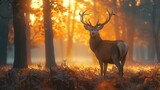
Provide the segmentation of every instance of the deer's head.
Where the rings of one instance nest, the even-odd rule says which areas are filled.
[[[112,10],[111,14],[108,9],[107,11],[109,16],[105,21],[106,22],[100,23],[99,22],[99,18],[95,26],[92,25],[89,19],[88,18],[88,22],[86,21],[84,21],[84,17],[83,19],[84,15],[89,15],[84,13],[88,10],[85,11],[81,13],[79,13],[81,22],[84,24],[84,28],[90,32],[90,36],[93,37],[97,36],[98,34],[99,36],[99,30],[101,30],[104,26],[106,24],[109,22],[113,14],[114,15],[115,15]]]

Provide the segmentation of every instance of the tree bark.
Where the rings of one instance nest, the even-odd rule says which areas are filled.
[[[9,26],[9,20],[5,19],[4,20],[1,16],[0,19],[0,65],[4,65],[7,64],[7,48],[8,40]]]
[[[68,15],[67,28],[68,39],[67,46],[66,54],[67,58],[67,62],[70,63],[71,59],[71,55],[72,51],[71,53],[72,45],[72,40],[71,33],[70,22],[71,18],[70,9],[70,0],[69,1],[68,11]]]
[[[133,51],[134,45],[133,47],[134,43],[134,38],[135,24],[134,26],[135,22],[135,9],[136,5],[135,7],[135,1],[132,1],[132,6],[128,8],[130,8],[128,14],[125,16],[129,17],[127,18],[128,20],[127,31],[128,35],[127,39],[128,39],[129,50],[128,54],[128,58],[129,60],[127,61],[132,62],[133,60]]]
[[[124,12],[125,3],[122,1],[120,2],[121,6],[120,9],[122,22],[120,24],[123,31],[122,32],[121,39],[125,41],[127,41],[126,35],[127,37],[126,29],[126,25],[127,27],[126,22],[126,14],[122,12]]]
[[[31,43],[30,36],[30,32],[29,19],[29,13],[26,13],[26,32],[27,36],[26,34],[27,40],[27,44],[26,42],[27,46],[26,44],[27,48],[27,61],[28,65],[32,64],[31,59]]]
[[[148,58],[151,62],[152,61],[155,59],[155,43],[152,41],[150,41],[148,48]]]
[[[160,40],[159,42],[160,34],[160,17],[159,20],[157,30],[158,31],[157,34],[157,39],[156,37],[157,43],[156,42],[157,55],[158,63],[160,63]]]
[[[26,11],[25,20],[26,26],[26,30],[27,44],[26,42],[27,46],[26,44],[27,48],[27,61],[28,65],[32,64],[31,59],[31,46],[30,33],[30,27],[29,23],[30,17],[29,18],[30,14],[30,11],[29,13],[30,8],[30,4],[31,0],[29,0],[25,3],[27,3],[26,9],[27,7]]]
[[[14,35],[14,42],[15,52],[14,61],[13,68],[27,68],[28,66],[27,61],[26,42],[26,34],[25,30],[26,32],[25,28],[26,30],[25,26],[25,22],[24,11],[23,6],[22,2],[23,4],[22,0],[14,0],[12,4],[13,12],[13,19]]]
[[[159,35],[160,31],[159,33],[160,28],[159,27],[160,23],[160,19],[158,13],[159,15],[158,10],[157,6],[158,8],[157,2],[158,4],[158,0],[153,0],[153,5],[152,18],[152,26],[153,34],[155,45],[155,50],[158,63],[160,63],[160,52],[159,39]],[[158,20],[158,21],[157,22],[157,20]]]
[[[9,27],[9,2],[7,1],[1,1],[0,6],[0,65],[6,65],[7,63],[7,47],[8,41]]]
[[[64,46],[63,39],[63,35],[60,39],[60,46],[61,56],[61,60],[65,59],[64,58]]]
[[[45,67],[49,68],[56,65],[55,60],[54,48],[53,35],[52,27],[51,16],[51,8],[49,0],[43,0],[43,6],[44,20],[44,24],[45,38],[45,52],[46,62]]]
[[[116,39],[119,40],[121,39],[120,36],[119,23],[119,19],[117,14],[114,18],[114,28],[116,36]],[[117,0],[113,0],[114,7],[114,11],[118,13]]]
[[[75,2],[75,5],[73,14],[72,27],[70,24],[71,18],[70,7],[71,5],[70,0],[69,1],[69,5],[68,9],[69,7],[69,12],[67,26],[68,26],[67,29],[68,36],[67,49],[67,53],[66,51],[68,61],[66,62],[70,63],[72,58],[72,54],[73,40],[74,35],[75,23],[75,18],[77,7],[77,2]]]

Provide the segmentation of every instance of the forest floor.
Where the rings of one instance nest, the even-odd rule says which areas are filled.
[[[80,65],[72,66],[61,65],[57,67],[53,67],[49,69],[45,69],[40,65],[35,65],[28,68],[30,69],[11,69],[11,66],[1,66],[0,69],[0,90],[160,90],[160,65],[151,65],[153,66],[147,65],[140,65],[136,64],[138,65],[129,65],[125,66],[124,73],[124,78],[120,77],[117,73],[117,68],[114,66],[110,66],[108,67],[107,76],[102,78],[99,74],[99,66],[95,67]]]

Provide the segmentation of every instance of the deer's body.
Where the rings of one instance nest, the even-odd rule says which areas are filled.
[[[125,61],[126,55],[128,50],[128,46],[127,45],[124,41],[120,40],[111,41],[109,40],[102,40],[99,35],[95,35],[95,37],[90,37],[90,41],[89,42],[91,50],[93,51],[97,58],[99,62],[101,69],[101,75],[104,75],[105,76],[107,66],[108,62],[110,64],[114,64],[118,67],[119,73],[120,74],[124,75],[123,74],[123,68]]]
[[[94,26],[93,27],[88,19],[89,23],[83,21],[83,17],[85,12],[84,11],[81,15],[80,13],[81,19],[81,21],[84,25],[85,29],[89,31],[90,33],[90,40],[89,42],[91,50],[93,51],[97,58],[99,62],[101,70],[101,75],[105,76],[108,63],[113,64],[115,64],[117,67],[119,71],[119,75],[123,76],[123,67],[125,63],[126,57],[126,55],[128,51],[128,47],[127,43],[123,42],[125,41],[119,40],[111,41],[107,40],[103,40],[101,39],[98,31],[102,29],[104,25],[110,21],[112,15],[114,15],[113,11],[111,14],[108,10],[109,17],[105,22],[101,24],[98,21],[97,24]]]
[[[120,55],[118,47],[116,45],[116,41],[101,40],[99,40],[97,44],[96,40],[92,39],[90,39],[90,47],[92,51],[93,51],[97,58],[99,60],[105,63],[108,63],[113,64],[114,63],[112,59],[112,55],[114,54],[114,56],[119,57],[120,57]]]

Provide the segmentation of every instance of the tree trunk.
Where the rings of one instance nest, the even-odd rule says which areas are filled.
[[[136,61],[139,57],[139,53],[137,44],[134,45],[135,48],[134,49],[135,57]]]
[[[150,41],[148,48],[148,58],[151,62],[152,61],[155,59],[155,43],[152,41]]]
[[[71,33],[70,24],[71,17],[70,10],[70,0],[69,1],[68,14],[67,28],[68,39],[67,46],[66,54],[67,58],[67,62],[70,63],[71,59],[71,55],[72,43]]]
[[[8,41],[9,27],[9,2],[7,1],[1,1],[0,8],[0,65],[6,65],[7,63],[7,47]]]
[[[4,65],[7,64],[7,46],[8,40],[9,26],[9,20],[7,19],[3,19],[5,18],[0,17],[0,65]]]
[[[125,15],[127,14],[123,13],[124,11],[125,3],[122,1],[120,1],[120,5],[121,5],[120,9],[120,13],[122,21],[120,24],[121,28],[123,31],[122,32],[121,39],[125,41],[126,41],[126,29],[125,31],[126,27],[126,16]]]
[[[26,32],[27,36],[26,34],[27,40],[27,44],[26,42],[27,46],[26,44],[27,48],[27,61],[28,65],[32,64],[31,59],[31,47],[30,34],[30,28],[28,18],[29,20],[29,14],[26,14]]]
[[[156,33],[155,34],[156,30],[156,3],[155,1],[153,5],[152,18],[152,28],[153,32],[152,30],[154,39],[155,47],[154,45],[155,51],[155,55],[157,56],[156,41],[156,35],[155,37]]]
[[[157,30],[158,31],[157,34],[157,39],[156,37],[157,41],[156,45],[157,44],[156,48],[157,50],[157,55],[158,63],[160,63],[160,40],[159,42],[160,34],[160,17],[159,20]]]
[[[124,13],[120,14],[122,15],[121,18],[123,19],[121,25],[121,27],[123,31],[121,32],[123,32],[121,36],[121,39],[125,41],[127,41],[127,32],[126,30],[127,26],[126,19],[126,14]]]
[[[44,24],[45,38],[45,52],[46,62],[45,67],[49,68],[56,65],[55,60],[54,48],[53,39],[52,23],[51,20],[51,8],[49,0],[43,0],[43,6],[44,20]]]
[[[141,48],[141,61],[144,61],[145,59],[145,52],[143,44],[142,43],[140,50]]]
[[[159,64],[160,62],[160,40],[159,42],[160,34],[160,17],[158,17],[157,17],[158,19],[158,20],[157,24],[158,22],[157,27],[156,38],[155,36],[156,40],[156,44],[157,56],[157,60]],[[160,14],[160,12],[159,12],[158,11],[160,11],[160,7],[159,9],[158,7],[157,13],[158,12],[158,14],[157,16],[159,16]]]
[[[121,7],[120,5],[120,9],[122,21],[120,24],[121,24],[122,31],[123,29],[122,38],[121,36],[122,40],[123,40],[128,43],[128,31],[127,33],[128,27],[128,21],[129,23],[128,17],[126,12],[129,12],[126,10],[126,6],[128,9],[128,3],[126,1],[122,0],[120,2]],[[130,61],[128,53],[127,52],[126,61],[126,62]],[[130,48],[130,47],[129,46],[129,48]],[[137,57],[138,57],[138,56],[137,55]]]
[[[64,49],[63,45],[64,47],[63,41],[63,37],[61,37],[60,40],[60,44],[61,56],[61,60],[65,59],[64,58]]]
[[[119,24],[119,20],[118,15],[116,15],[114,18],[114,28],[116,36],[116,39],[118,40],[122,39],[120,37]],[[117,0],[113,0],[114,4],[113,2],[114,6],[114,11],[117,13],[118,13],[117,2]]]
[[[133,60],[133,51],[134,45],[133,47],[134,41],[134,35],[135,25],[134,27],[135,21],[135,9],[136,5],[135,7],[135,1],[133,1],[132,6],[131,8],[130,6],[130,12],[129,10],[127,17],[128,15],[128,21],[129,19],[128,24],[127,30],[128,36],[128,43],[129,47],[128,58],[129,60],[127,61],[132,62]]]
[[[158,8],[157,2],[158,4],[158,0],[152,0],[154,1],[153,4],[154,2],[153,6],[152,17],[152,26],[153,34],[155,45],[155,50],[157,58],[158,64],[160,61],[160,52],[159,39],[159,31],[160,27],[159,29],[160,21],[160,19],[158,13],[159,15],[158,10],[157,6]],[[158,21],[157,22],[157,20],[158,20]]]
[[[26,26],[26,30],[27,44],[26,42],[27,46],[26,44],[27,48],[27,61],[28,65],[32,64],[31,59],[31,46],[30,33],[30,24],[29,26],[30,14],[29,10],[30,8],[30,4],[31,0],[29,0],[25,3],[27,3],[27,5],[26,9],[27,7],[26,11],[25,20]]]
[[[14,61],[13,68],[26,68],[28,67],[27,60],[27,56],[26,52],[27,54],[26,50],[27,52],[26,47],[26,36],[25,23],[24,10],[22,6],[23,5],[21,0],[14,0],[12,4],[13,12],[13,19],[14,35],[14,42],[15,52]]]

